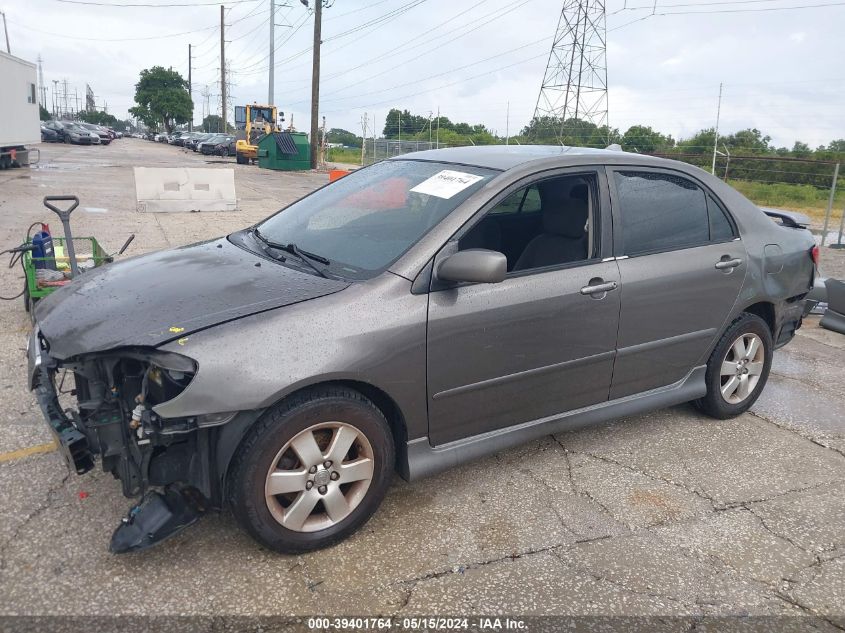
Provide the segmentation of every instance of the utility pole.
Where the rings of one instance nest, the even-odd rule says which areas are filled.
[[[713,154],[712,159],[711,174],[715,175],[715,171],[716,157],[719,134],[719,129],[720,111],[721,105],[723,84],[720,83],[716,122],[715,129],[715,134]]]
[[[438,105],[437,118],[436,140],[436,148],[439,149],[439,139],[440,117],[440,109]]]
[[[275,71],[274,67],[275,47],[275,0],[270,0],[270,10],[269,57],[269,69],[268,92],[268,105],[274,105],[274,79]]]
[[[324,115],[322,118],[322,135],[320,157],[320,164],[325,166],[327,156],[326,155],[326,118]]]
[[[225,62],[225,33],[224,10],[224,6],[221,4],[220,19],[220,47],[221,91],[221,116],[223,132],[226,133],[227,105],[226,77]]]
[[[44,85],[43,71],[42,64],[42,58],[40,54],[37,59],[38,63],[38,71],[39,93],[39,104],[46,109],[46,89]]]
[[[509,144],[509,101],[507,102],[506,121],[506,146],[510,145]]]
[[[398,124],[398,133],[399,149],[401,153],[401,110],[399,111]]]
[[[3,19],[5,37],[6,43],[7,53],[10,54],[10,48],[8,32],[6,20],[6,16],[4,12],[0,12],[0,15],[2,15]]]
[[[194,107],[192,97],[192,46],[189,42],[188,49],[188,85],[189,97],[191,100],[192,105],[191,108],[191,116],[189,122],[189,132],[193,132]]]
[[[362,137],[361,160],[361,165],[364,166],[365,156],[365,149],[367,138],[367,132],[368,116],[366,112],[365,112],[362,118]]]
[[[317,169],[319,143],[318,134],[319,120],[318,122],[319,111],[320,67],[321,25],[323,0],[316,0],[314,11],[313,57],[312,66],[312,87],[311,110],[310,142],[311,146],[311,169]]]

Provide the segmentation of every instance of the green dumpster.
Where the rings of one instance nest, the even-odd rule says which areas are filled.
[[[260,168],[279,170],[310,170],[310,145],[307,134],[298,132],[277,132],[263,137],[258,141],[258,164]]]

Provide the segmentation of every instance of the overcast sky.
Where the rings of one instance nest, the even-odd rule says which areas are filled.
[[[631,124],[646,124],[679,138],[714,125],[720,81],[724,83],[720,129],[727,133],[749,127],[761,128],[777,146],[791,146],[798,139],[814,147],[845,136],[845,37],[845,0],[660,0],[652,17],[653,0],[607,0],[607,53],[610,124],[624,132]],[[388,108],[398,107],[422,114],[439,111],[454,121],[482,123],[502,134],[517,132],[533,114],[563,0],[336,0],[324,11],[322,106],[329,127],[341,127],[360,133],[364,112],[380,134]],[[12,54],[32,60],[42,55],[46,86],[64,79],[83,96],[87,82],[110,112],[123,119],[132,103],[139,70],[155,65],[170,66],[187,76],[188,43],[194,46],[193,81],[196,122],[203,118],[206,88],[212,113],[219,112],[220,6],[207,0],[0,0],[0,10],[6,11]],[[231,69],[233,103],[264,102],[268,97],[269,0],[240,0],[226,5],[227,62]],[[299,0],[289,0],[277,12],[277,29],[275,102],[299,130],[309,129],[310,58],[313,18]],[[188,7],[116,7],[97,4],[194,4]],[[793,10],[768,10],[781,7],[801,7]]]

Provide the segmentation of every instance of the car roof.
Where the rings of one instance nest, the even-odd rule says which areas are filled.
[[[412,160],[453,163],[505,171],[520,165],[535,162],[545,162],[557,165],[574,165],[604,163],[614,164],[675,165],[675,161],[610,149],[598,149],[581,147],[538,145],[489,145],[487,146],[472,146],[427,150],[394,156],[389,160]]]

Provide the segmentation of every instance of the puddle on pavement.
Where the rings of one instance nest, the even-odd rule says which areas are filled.
[[[119,167],[115,164],[105,163],[87,163],[83,164],[67,163],[47,163],[31,165],[31,168],[37,170],[47,170],[51,171],[55,170],[60,171],[64,170],[69,171],[76,171],[88,168],[106,168]]]

